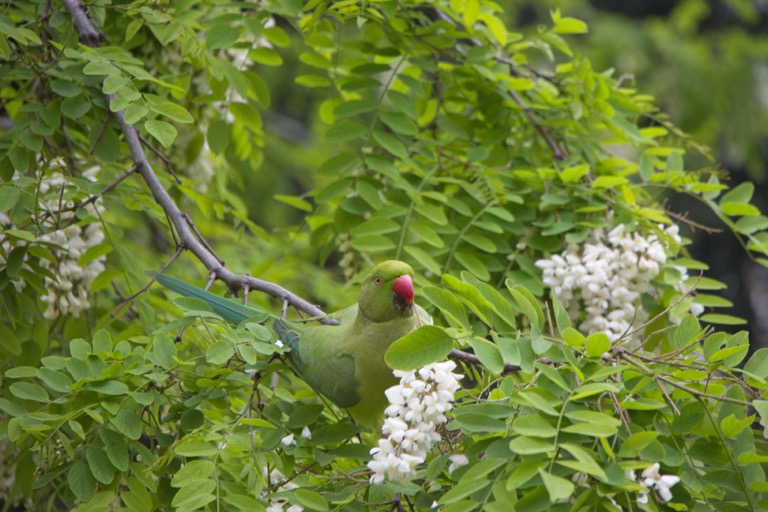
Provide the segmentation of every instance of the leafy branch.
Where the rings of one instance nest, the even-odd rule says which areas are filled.
[[[125,178],[134,172],[140,175],[169,220],[177,246],[177,250],[172,259],[163,266],[163,271],[169,267],[185,249],[190,251],[209,271],[212,278],[221,280],[234,292],[241,290],[254,290],[265,293],[293,307],[318,319],[321,323],[335,325],[337,321],[324,318],[325,314],[320,308],[277,284],[247,275],[236,274],[226,268],[223,260],[217,256],[211,247],[197,229],[189,215],[182,211],[166,191],[143,150],[142,137],[134,126],[126,122],[124,110],[120,110],[112,113],[120,128],[134,163],[130,171],[108,187],[110,189],[119,184]],[[104,41],[104,36],[96,30],[83,10],[82,5],[74,0],[61,0],[74,22],[81,42],[92,48]],[[466,364],[483,366],[475,354],[453,349],[450,354],[451,358]],[[150,282],[124,301],[113,314],[117,313],[134,298],[147,289],[154,281]],[[511,365],[505,365],[505,373],[513,372],[520,369]],[[105,94],[108,106],[116,98],[113,94]]]

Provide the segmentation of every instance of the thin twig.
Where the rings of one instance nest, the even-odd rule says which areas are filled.
[[[641,369],[645,374],[662,381],[690,394],[695,397],[704,398],[708,398],[719,401],[733,403],[744,406],[750,406],[749,402],[722,395],[715,395],[693,389],[664,376],[658,374],[644,365],[632,359],[627,351],[619,351],[619,356],[637,368]]]
[[[110,315],[113,318],[125,307],[138,296],[149,288],[154,283],[155,279],[154,277],[137,291],[124,299]],[[177,249],[173,256],[160,268],[160,273],[162,273],[179,257],[183,250],[181,247],[177,247]]]
[[[637,333],[640,332],[659,318],[666,314],[679,304],[687,297],[693,293],[702,277],[701,272],[696,281],[691,288],[681,295],[675,302],[671,304],[661,312],[639,326],[627,334],[621,336],[622,338],[626,337],[630,338]]]
[[[722,229],[712,227],[701,224],[691,220],[688,218],[687,214],[680,214],[672,211],[664,207],[663,210],[667,215],[676,219],[684,223],[689,225],[694,228],[699,229],[708,234],[716,234],[724,232]]]
[[[455,360],[474,366],[483,366],[483,363],[473,354],[455,349],[453,349],[450,353],[448,357]],[[521,368],[518,366],[505,363],[502,371],[502,375],[519,372]]]
[[[662,385],[658,380],[655,380],[656,385],[660,390],[668,403],[672,409],[675,415],[680,416],[681,412],[680,411],[674,402],[668,394]]]
[[[170,160],[149,142],[146,138],[139,134],[139,138],[143,145],[152,151],[164,164],[169,173],[179,185],[182,184],[182,181],[175,172],[171,164]]]
[[[630,435],[632,434],[629,422],[628,414],[626,410],[622,408],[614,392],[610,391],[608,393],[621,420],[628,434]]]
[[[108,114],[104,120],[96,137],[94,140],[89,152],[89,154],[93,155],[95,151],[96,147],[98,143],[101,139],[106,129],[111,118]]]
[[[218,256],[199,231],[189,215],[184,212],[182,214],[185,220],[197,238],[204,246],[218,261],[223,267],[225,264],[224,260]],[[246,273],[245,276],[249,276]]]

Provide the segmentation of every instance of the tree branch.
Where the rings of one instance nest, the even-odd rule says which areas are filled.
[[[286,301],[294,307],[312,316],[324,316],[324,312],[315,305],[276,284],[248,276],[232,273],[195,232],[191,222],[175,203],[161,183],[143,150],[140,136],[136,128],[126,122],[123,110],[112,113],[122,132],[138,174],[142,177],[159,206],[163,209],[179,236],[179,246],[181,250],[189,250],[213,274],[228,285],[231,290],[239,290],[247,286],[252,290],[256,290]],[[77,0],[60,0],[72,18],[81,42],[92,47],[105,40],[104,36],[95,29]],[[116,97],[110,94],[106,96],[108,106]],[[333,323],[333,321],[320,319],[324,323]]]

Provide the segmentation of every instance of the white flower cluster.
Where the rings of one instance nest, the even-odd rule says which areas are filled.
[[[645,237],[638,233],[626,233],[623,225],[619,225],[604,236],[602,230],[595,230],[588,241],[581,244],[569,244],[564,252],[535,262],[543,272],[543,284],[551,288],[572,318],[578,318],[583,310],[586,316],[579,326],[580,330],[590,333],[603,332],[615,343],[634,324],[642,323],[646,318],[640,303],[641,294],[652,291],[651,281],[659,274],[661,268],[667,261],[666,250],[656,235]],[[683,282],[688,278],[687,269],[680,267],[674,267],[681,275],[680,283],[674,288],[684,293],[688,292]],[[662,229],[679,244],[678,226],[672,225]],[[690,309],[697,316],[703,312],[703,307],[692,303]]]
[[[415,467],[424,462],[433,443],[441,439],[435,428],[447,421],[445,414],[451,410],[455,392],[460,387],[458,380],[464,376],[452,372],[457,366],[452,360],[425,366],[417,371],[393,371],[394,375],[400,378],[400,384],[389,388],[385,393],[390,404],[385,411],[386,417],[382,427],[383,438],[379,440],[378,447],[372,449],[373,460],[368,463],[368,467],[373,473],[369,481],[374,484],[383,482],[386,477],[391,480],[401,480],[415,476]]]
[[[661,499],[668,503],[672,498],[672,494],[670,488],[680,482],[680,477],[673,475],[661,475],[659,472],[660,467],[659,463],[654,463],[653,465],[645,469],[641,475],[642,480],[638,483],[648,489],[644,491],[639,491],[637,500],[638,504],[646,504],[648,501],[648,493],[652,490],[656,490]],[[635,472],[627,469],[626,473],[629,480],[637,482]]]
[[[44,212],[42,226],[51,229],[37,239],[38,243],[46,244],[56,258],[55,263],[43,258],[39,263],[42,268],[50,270],[57,278],[45,277],[44,281],[47,293],[40,299],[48,305],[44,315],[46,319],[54,319],[61,315],[69,314],[78,317],[82,311],[90,307],[88,293],[91,283],[104,269],[105,256],[100,256],[81,266],[78,261],[88,249],[102,243],[104,239],[104,234],[99,223],[93,222],[85,225],[77,224],[67,225],[74,220],[76,213],[72,210],[74,203],[70,200],[59,200],[59,191],[70,184],[59,171],[43,178],[39,187],[39,194],[41,198],[51,191],[55,197],[51,199],[41,199],[38,204],[41,211]],[[84,206],[90,217],[96,217],[104,210],[100,201]],[[98,166],[81,173],[83,177],[95,182],[95,176],[99,171]],[[10,220],[6,215],[0,213],[0,223],[7,227],[12,227]],[[22,280],[18,280],[13,283],[19,292],[25,287],[26,283]],[[11,242],[6,239],[1,244],[6,253],[11,250]]]
[[[264,475],[268,480],[268,485],[281,484],[276,491],[285,491],[298,488],[299,486],[292,482],[286,481],[287,479],[283,473],[277,469],[273,469],[267,476],[266,472],[266,468],[264,468]],[[305,509],[300,505],[289,505],[286,509],[282,508],[288,503],[283,499],[270,499],[268,508],[266,506],[266,512],[289,512],[301,512]]]

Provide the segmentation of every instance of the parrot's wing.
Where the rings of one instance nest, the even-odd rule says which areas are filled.
[[[258,316],[266,315],[264,311],[244,305],[240,303],[214,294],[195,286],[180,280],[171,277],[161,273],[151,272],[146,273],[151,276],[158,282],[164,286],[181,295],[201,300],[211,307],[213,311],[221,316],[228,321],[236,325],[243,321]]]
[[[360,401],[359,388],[355,372],[355,360],[345,349],[348,338],[348,326],[356,315],[356,305],[328,315],[328,318],[339,321],[341,325],[300,326],[277,318],[274,323],[274,329],[281,341],[291,348],[289,358],[299,375],[317,392],[327,397],[337,405],[343,408],[349,407]]]

